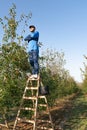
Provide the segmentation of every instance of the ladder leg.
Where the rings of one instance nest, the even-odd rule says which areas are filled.
[[[54,130],[54,125],[53,124],[51,115],[49,109],[47,101],[47,98],[45,96],[45,101],[47,105],[47,109],[49,113],[49,118],[51,122],[51,125],[53,129]]]
[[[15,122],[13,128],[13,130],[15,130],[18,120],[19,114],[20,116],[21,107],[23,102],[23,98],[25,95],[27,90],[26,87],[28,86],[29,80],[28,78],[27,82],[23,95],[20,105],[20,107],[17,114]]]
[[[39,91],[37,90],[36,94],[37,100],[36,98],[35,108],[34,119],[35,121],[33,130],[37,130],[37,114],[38,102]],[[37,84],[38,90],[39,88],[39,83],[40,85],[39,81],[38,79]]]

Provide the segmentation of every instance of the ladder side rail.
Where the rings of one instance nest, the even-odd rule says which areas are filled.
[[[13,130],[15,130],[18,120],[19,114],[20,116],[21,107],[23,103],[23,98],[25,95],[27,90],[28,82],[29,84],[29,80],[28,78],[26,85],[22,98],[18,112],[16,118],[13,128]]]
[[[37,115],[38,103],[39,92],[40,80],[41,79],[38,79],[37,84],[38,89],[37,90],[36,94],[37,100],[36,99],[35,109],[34,118],[35,122],[34,125],[33,130],[37,130],[37,121],[36,123],[37,119]]]
[[[47,105],[47,109],[49,113],[49,116],[51,123],[53,130],[54,130],[54,127],[52,119],[50,112],[48,105],[47,99],[45,95],[45,101]]]

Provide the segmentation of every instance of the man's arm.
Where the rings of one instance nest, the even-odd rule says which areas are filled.
[[[38,41],[38,37],[32,37],[29,35],[23,40],[30,42],[28,41],[34,40]]]
[[[27,38],[26,36],[24,40],[29,42],[29,41],[33,40],[38,41],[39,36],[39,32],[35,32],[34,34],[28,35]]]
[[[27,37],[26,36],[24,40],[30,42],[28,41],[32,40],[31,36],[29,34]]]

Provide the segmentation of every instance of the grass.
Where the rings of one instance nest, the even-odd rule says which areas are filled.
[[[79,95],[78,96],[78,97],[72,101],[72,107],[66,112],[65,117],[66,115],[66,120],[64,126],[64,128],[62,129],[67,130],[87,130],[87,97],[85,95],[81,94]]]

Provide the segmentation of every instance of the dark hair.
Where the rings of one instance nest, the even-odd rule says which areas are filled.
[[[33,29],[37,28],[33,25],[30,25],[29,28],[35,28]]]

